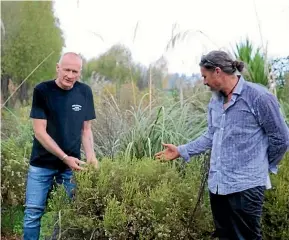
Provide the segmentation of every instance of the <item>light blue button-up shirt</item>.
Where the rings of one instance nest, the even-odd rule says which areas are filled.
[[[224,98],[221,96],[213,96],[208,107],[208,128],[205,134],[194,141],[187,144],[178,146],[178,151],[185,161],[189,161],[191,156],[199,154],[211,149],[210,169],[209,173],[208,184],[209,190],[213,193],[217,193],[223,195],[241,191],[258,186],[266,186],[268,183],[268,176],[269,172],[277,173],[277,166],[280,161],[289,147],[289,130],[281,113],[277,99],[264,86],[245,81],[241,75],[239,81],[233,92],[232,97],[225,110],[224,105]]]

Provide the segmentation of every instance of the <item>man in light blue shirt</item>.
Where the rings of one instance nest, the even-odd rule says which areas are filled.
[[[169,161],[181,157],[186,161],[190,161],[190,157],[211,150],[211,157],[208,183],[212,211],[216,230],[215,235],[221,239],[262,239],[260,222],[265,188],[270,185],[269,172],[277,174],[277,166],[283,157],[289,146],[289,130],[281,113],[277,99],[264,87],[247,81],[240,75],[236,75],[237,69],[240,73],[244,67],[244,63],[237,61],[233,61],[227,53],[222,51],[212,51],[201,59],[200,66],[205,85],[209,86],[213,93],[208,109],[208,128],[205,134],[195,140],[184,145],[176,146],[169,144],[164,144],[165,150],[156,154],[156,158]]]

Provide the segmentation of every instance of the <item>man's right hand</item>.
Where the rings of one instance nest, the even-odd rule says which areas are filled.
[[[155,156],[158,159],[162,161],[168,161],[173,160],[179,157],[180,157],[180,155],[176,146],[172,144],[162,144],[166,149],[163,151],[156,153]]]
[[[67,165],[73,170],[83,170],[84,168],[79,166],[78,164],[86,164],[86,163],[76,158],[71,156],[68,156],[62,161]]]

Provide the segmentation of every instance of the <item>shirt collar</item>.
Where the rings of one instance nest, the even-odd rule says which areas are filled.
[[[235,94],[240,95],[243,89],[243,88],[245,81],[243,77],[241,76],[243,75],[238,75],[239,79],[238,83],[235,88],[233,92],[233,94]]]

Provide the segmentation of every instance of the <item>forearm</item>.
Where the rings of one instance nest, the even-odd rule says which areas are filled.
[[[82,133],[82,143],[85,153],[87,161],[89,162],[95,159],[96,159],[94,149],[94,144],[93,135],[91,129],[87,129],[89,130],[84,130]]]
[[[269,168],[271,172],[276,173],[277,173],[277,166],[284,156],[289,146],[289,133],[287,130],[287,138],[285,133],[284,136],[284,137],[280,139],[272,137],[269,137],[268,158],[269,162]]]
[[[42,132],[40,133],[35,133],[35,137],[45,149],[60,159],[62,159],[65,155],[65,154],[53,139],[46,133],[48,132]]]
[[[201,136],[197,139],[184,145],[182,145],[178,146],[178,150],[180,154],[180,155],[185,161],[189,161],[191,156],[197,155],[203,153],[208,150],[212,148],[212,135],[208,132]]]

